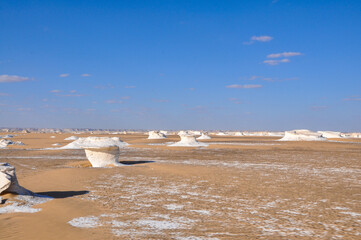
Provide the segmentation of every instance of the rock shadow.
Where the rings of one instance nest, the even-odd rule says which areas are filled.
[[[119,161],[119,163],[126,165],[134,165],[139,164],[152,163],[156,161]]]
[[[53,198],[58,199],[66,198],[80,195],[84,195],[89,193],[89,191],[49,191],[47,192],[38,192],[35,194],[39,195],[43,195],[48,196]]]

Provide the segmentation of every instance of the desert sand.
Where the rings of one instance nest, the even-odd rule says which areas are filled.
[[[83,149],[54,149],[67,145],[71,141],[63,140],[73,134],[16,133],[11,141],[22,141],[25,145],[12,145],[0,150],[0,162],[7,162],[16,167],[17,178],[22,186],[41,196],[53,197],[46,202],[32,206],[37,212],[1,212],[1,209],[20,201],[15,194],[1,194],[3,204],[0,204],[0,239],[186,239],[359,239],[361,234],[361,139],[332,139],[320,142],[277,142],[281,137],[233,136],[212,136],[211,140],[198,140],[208,144],[208,147],[168,147],[170,143],[179,142],[179,135],[168,135],[167,139],[149,140],[142,134],[92,135],[98,137],[118,137],[130,145],[120,150],[120,161],[124,166],[109,168],[92,168]],[[77,137],[86,137],[91,135],[79,134]],[[57,142],[62,145],[54,147]]]

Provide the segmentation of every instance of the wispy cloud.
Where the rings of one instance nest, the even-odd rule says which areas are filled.
[[[240,80],[249,80],[253,81],[254,80],[258,80],[272,82],[277,82],[290,81],[297,80],[300,78],[294,77],[285,78],[271,77],[267,77],[254,75],[250,77],[241,77]]]
[[[254,43],[255,42],[268,42],[272,40],[274,38],[270,36],[262,35],[264,36],[253,36],[249,39],[251,40],[247,42],[243,42],[243,44],[249,45]]]
[[[31,79],[27,77],[23,77],[15,75],[0,75],[0,83],[15,82],[21,82],[30,80]]]
[[[303,55],[302,53],[298,52],[284,52],[282,53],[276,53],[267,55],[267,58],[277,58],[286,57],[284,58],[290,57]]]
[[[62,78],[67,77],[71,74],[65,73],[61,74],[60,73],[59,77],[64,77]]]
[[[11,96],[9,95],[11,94],[5,93],[0,92],[0,96]]]
[[[195,91],[195,88],[189,88],[190,91]]]
[[[155,99],[152,101],[159,103],[165,103],[169,102],[169,100],[163,99]]]
[[[234,103],[235,104],[242,104],[242,102],[237,98],[229,98],[228,100]]]
[[[92,74],[84,73],[80,75],[83,77],[90,77],[91,75]]]
[[[112,85],[108,84],[106,85],[102,85],[94,86],[94,88],[99,89],[107,89],[114,88],[114,86]]]
[[[361,96],[350,96],[350,97],[343,99],[345,101],[361,101]]]
[[[125,88],[136,88],[136,86],[125,86]]]
[[[33,109],[31,108],[17,108],[17,111],[30,111]]]
[[[234,85],[230,85],[226,86],[226,88],[230,88],[245,89],[260,88],[262,88],[262,85],[258,84],[248,84],[244,85],[232,84]]]
[[[66,97],[82,97],[86,95],[82,94],[58,94],[55,96]]]
[[[122,100],[110,99],[112,100],[107,100],[106,103],[109,104],[121,104],[124,102]]]
[[[287,63],[291,61],[288,59],[282,59],[280,60],[267,60],[263,61],[263,63],[274,66],[275,65],[277,65],[281,63]]]
[[[63,91],[59,90],[52,90],[49,92],[54,93],[59,93]]]

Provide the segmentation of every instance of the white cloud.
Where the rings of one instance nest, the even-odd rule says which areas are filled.
[[[245,42],[243,42],[243,44],[248,45],[250,45],[254,43],[255,42],[268,42],[272,40],[274,38],[270,36],[266,36],[264,35],[262,36],[252,36],[250,40],[251,41]]]
[[[136,86],[125,86],[125,88],[136,88]]]
[[[282,52],[284,53],[279,53],[271,54],[267,55],[267,58],[273,58],[288,57],[303,55],[302,53],[298,52]]]
[[[64,74],[60,74],[59,77],[67,77],[71,74],[65,73]]]
[[[256,84],[248,84],[244,85],[232,84],[234,85],[229,85],[225,87],[228,88],[240,88],[245,89],[258,88],[262,88],[262,85]]]
[[[8,93],[4,93],[0,92],[0,96],[10,96]]]
[[[270,41],[274,38],[270,36],[253,36],[252,35],[251,40],[255,41],[266,42]]]
[[[266,60],[262,62],[269,65],[278,65],[280,63],[286,63],[291,61],[288,59],[282,59],[280,60]]]
[[[21,82],[30,80],[31,79],[27,77],[23,77],[15,75],[0,75],[0,83],[11,82]]]
[[[52,90],[49,92],[54,93],[59,93],[63,91],[59,90]]]
[[[83,77],[90,77],[91,75],[92,74],[85,73],[80,75]]]
[[[361,96],[353,96],[343,99],[345,101],[361,101]]]
[[[78,92],[75,90],[72,90],[68,92],[73,93]]]

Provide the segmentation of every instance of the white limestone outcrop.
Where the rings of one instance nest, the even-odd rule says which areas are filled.
[[[200,137],[197,138],[197,140],[202,140],[211,139],[211,137],[204,133],[202,133]]]
[[[162,133],[158,131],[149,131],[148,135],[149,133],[148,139],[164,139],[166,138],[165,134]]]
[[[19,194],[23,195],[32,193],[30,191],[20,186],[17,179],[15,172],[15,167],[14,167],[7,163],[0,163],[0,194],[2,193],[6,193],[6,192]]]
[[[88,159],[94,168],[95,167],[103,167],[115,166],[119,166],[123,165],[119,163],[118,160],[120,152],[119,147],[117,146],[111,146],[107,147],[89,148],[85,148],[85,152]]]
[[[286,131],[284,137],[279,140],[280,141],[325,141],[328,139],[324,137],[323,137],[321,133],[318,133],[307,130],[295,130],[291,131]]]
[[[318,131],[317,133],[323,134],[322,135],[323,137],[328,138],[342,138],[342,134],[341,132],[327,131]]]
[[[201,142],[199,142],[197,141],[194,135],[183,133],[185,132],[180,132],[182,133],[178,135],[181,137],[181,141],[169,145],[167,146],[176,147],[206,147],[209,145]]]
[[[129,144],[122,141],[121,141],[119,137],[88,137],[84,138],[80,138],[60,148],[61,149],[74,149],[95,148],[99,148],[113,146],[117,146],[120,148],[126,147]]]
[[[75,136],[70,136],[70,137],[63,139],[67,141],[73,140],[72,141],[79,139],[79,137]]]

